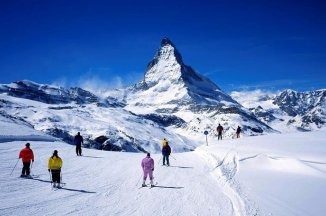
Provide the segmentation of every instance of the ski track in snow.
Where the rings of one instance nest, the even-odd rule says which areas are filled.
[[[207,162],[211,166],[209,171],[214,179],[218,182],[218,185],[226,196],[228,197],[232,206],[232,215],[239,216],[253,215],[257,215],[256,211],[259,211],[256,209],[250,209],[250,214],[247,213],[249,204],[245,202],[245,200],[241,197],[240,188],[239,184],[233,179],[238,172],[239,164],[237,153],[233,148],[229,151],[226,154],[222,159],[212,153],[201,149],[204,147],[197,149],[197,153],[203,157]],[[255,211],[255,213],[252,212]]]

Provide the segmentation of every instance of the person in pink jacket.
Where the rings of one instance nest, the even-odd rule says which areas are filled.
[[[143,179],[143,183],[142,186],[144,187],[146,186],[145,182],[147,178],[148,174],[149,175],[150,181],[151,186],[153,186],[153,178],[154,164],[154,160],[150,157],[150,153],[147,153],[147,156],[142,160],[141,164],[143,171],[144,175]]]

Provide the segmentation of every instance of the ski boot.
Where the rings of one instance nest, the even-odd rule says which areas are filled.
[[[142,187],[146,187],[145,181],[143,181],[142,186]]]

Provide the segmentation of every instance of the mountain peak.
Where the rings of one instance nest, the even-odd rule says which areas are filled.
[[[219,104],[221,100],[230,101],[233,103],[237,103],[229,96],[222,92],[218,86],[207,78],[196,72],[189,66],[183,63],[181,55],[171,41],[167,38],[163,38],[161,45],[153,59],[148,65],[142,84],[146,86],[145,90],[150,90],[147,92],[151,92],[158,97],[157,93],[177,95],[172,98],[168,99],[173,101],[177,100],[184,101],[188,103],[192,103],[195,101],[201,104]]]
[[[170,45],[174,47],[175,47],[175,46],[169,38],[165,37],[164,37],[161,42],[161,47],[168,45]]]
[[[179,52],[171,41],[171,40],[166,37],[162,39],[160,48],[159,48],[154,57],[149,63],[147,67],[147,71],[145,75],[145,82],[149,82],[153,81],[153,79],[152,75],[156,77],[155,79],[159,78],[161,77],[156,75],[162,74],[161,75],[165,74],[166,78],[170,76],[172,74],[166,74],[166,73],[165,69],[179,67],[179,68],[183,66],[184,65],[181,54]]]

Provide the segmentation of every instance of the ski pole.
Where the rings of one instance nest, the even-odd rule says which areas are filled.
[[[62,185],[62,173],[60,169],[60,181],[59,186],[59,188],[61,183]]]
[[[49,174],[51,183],[51,187],[52,189],[53,180],[52,182],[52,177],[50,172],[49,170]]]
[[[170,156],[175,160],[176,160],[171,154]]]
[[[19,162],[20,158],[18,158],[16,163],[14,167],[11,172],[10,176],[11,176],[18,163],[18,160]]]
[[[30,170],[30,175],[33,176],[32,170],[33,166],[33,162],[34,164],[33,160],[31,163]]]
[[[141,174],[137,182],[136,186],[138,186],[140,179],[141,181],[142,174]]]
[[[159,165],[162,158],[162,156],[161,156],[158,162]]]

